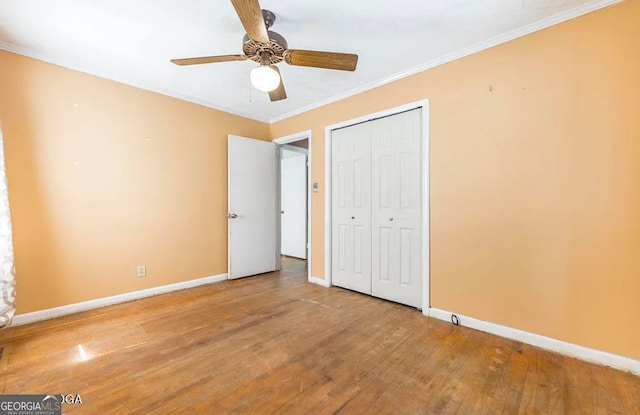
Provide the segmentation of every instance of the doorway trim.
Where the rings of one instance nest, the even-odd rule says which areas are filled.
[[[311,276],[312,254],[312,210],[311,206],[312,178],[311,172],[312,166],[312,131],[311,129],[271,140],[278,146],[278,150],[281,145],[287,144],[305,139],[309,140],[307,163],[307,226],[308,232],[307,237],[308,241],[307,254],[308,282],[314,282],[315,278]],[[277,245],[278,263],[279,264],[280,245],[279,240]],[[278,186],[278,193],[277,198],[279,207],[280,203],[280,189]],[[278,222],[280,225],[280,220],[279,213],[281,209],[277,209],[278,215]],[[278,175],[280,175],[280,162],[278,162]]]
[[[422,251],[421,260],[423,281],[422,288],[422,313],[428,316],[430,305],[430,246],[429,235],[430,231],[429,216],[429,148],[430,140],[429,133],[430,129],[429,124],[430,114],[428,98],[417,101],[330,125],[325,127],[325,278],[324,283],[328,286],[332,285],[331,267],[332,257],[331,235],[332,219],[331,210],[332,196],[331,181],[332,174],[331,167],[331,156],[332,152],[331,143],[332,132],[335,130],[420,108],[422,109],[421,150],[421,164],[422,186],[421,196],[422,208],[421,226],[422,230],[421,240],[422,244]]]

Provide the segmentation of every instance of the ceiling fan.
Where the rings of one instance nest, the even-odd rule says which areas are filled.
[[[222,62],[250,60],[257,62],[261,65],[251,71],[251,82],[257,88],[268,93],[271,101],[286,99],[287,97],[277,64],[283,61],[290,65],[349,71],[355,71],[359,55],[353,54],[293,49],[288,49],[288,44],[283,36],[268,29],[275,23],[275,15],[270,11],[261,9],[258,0],[230,0],[234,7],[246,32],[243,38],[243,54],[213,56],[178,59],[172,59],[171,62],[180,66]]]

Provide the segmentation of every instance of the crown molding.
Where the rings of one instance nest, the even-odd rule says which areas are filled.
[[[41,52],[35,51],[0,41],[0,49],[60,66],[164,95],[257,121],[272,124],[300,114],[350,97],[456,60],[513,40],[552,26],[624,1],[625,0],[595,0],[547,18],[538,21],[449,54],[433,59],[404,71],[398,72],[380,80],[368,83],[364,85],[313,103],[275,117],[260,117],[250,113],[239,111],[175,91],[155,87],[145,83],[106,73],[96,68],[72,62],[63,63],[54,57]]]
[[[152,86],[143,82],[134,81],[127,78],[106,73],[98,69],[85,65],[78,64],[74,62],[67,62],[63,63],[58,59],[47,54],[0,41],[0,49],[9,52],[46,62],[54,65],[84,73],[120,83],[137,88],[160,94],[217,110],[268,124],[270,119],[263,117],[257,117],[253,114],[238,111],[203,100],[178,92]]]
[[[555,25],[624,1],[625,0],[595,0],[577,7],[508,32],[491,38],[455,52],[433,59],[404,71],[399,72],[380,80],[372,82],[300,108],[270,119],[268,123],[272,124],[312,110],[350,97],[436,67],[502,44]]]

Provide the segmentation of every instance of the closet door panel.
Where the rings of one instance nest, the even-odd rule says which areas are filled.
[[[372,295],[417,307],[421,306],[422,281],[421,268],[421,167],[421,114],[419,109],[372,121],[372,256],[375,260],[372,264]]]
[[[371,144],[370,137],[371,125],[366,123],[333,131],[332,138],[332,280],[335,285],[371,295]]]

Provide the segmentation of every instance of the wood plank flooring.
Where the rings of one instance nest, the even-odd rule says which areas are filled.
[[[640,377],[554,354],[527,345],[428,318],[414,309],[336,288],[327,289],[307,283],[305,263],[286,258],[283,271],[176,292],[34,324],[0,331],[0,393],[52,393],[80,394],[84,404],[63,406],[63,414],[224,414],[229,413],[268,414],[640,414]]]

